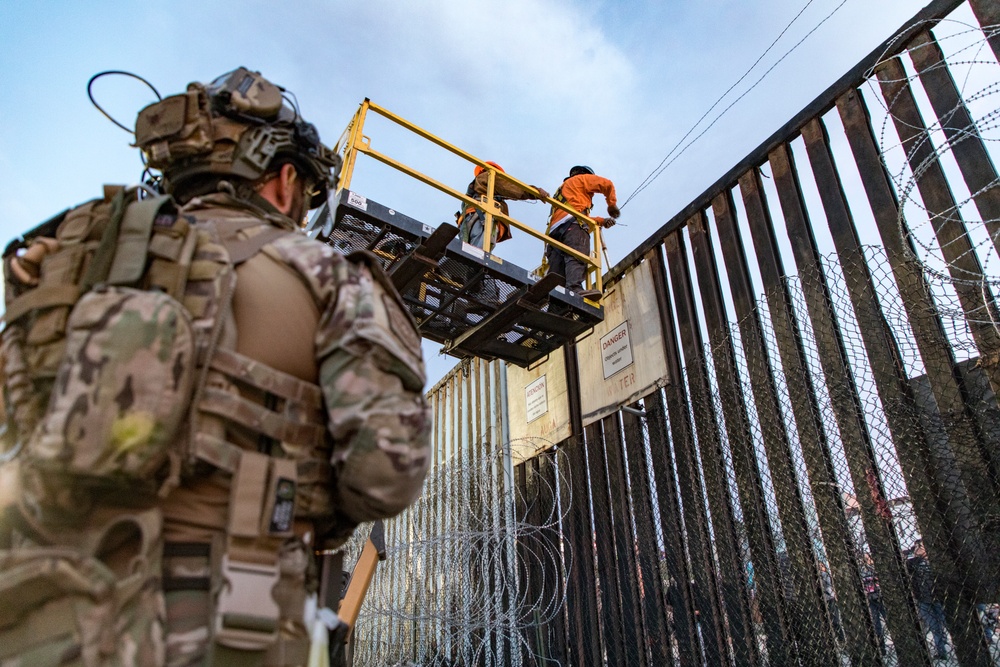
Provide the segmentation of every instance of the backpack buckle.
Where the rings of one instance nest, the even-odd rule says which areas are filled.
[[[280,613],[279,608],[271,593],[279,580],[280,574],[277,564],[272,566],[243,562],[233,563],[226,554],[222,556],[221,570],[223,583],[216,608],[215,625],[215,641],[225,646],[241,650],[264,650],[277,640]]]

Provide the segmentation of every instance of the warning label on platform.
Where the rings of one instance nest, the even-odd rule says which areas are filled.
[[[347,202],[349,205],[354,207],[363,211],[367,211],[367,199],[364,197],[352,191],[349,191]]]

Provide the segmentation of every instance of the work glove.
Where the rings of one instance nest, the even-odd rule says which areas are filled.
[[[605,218],[600,223],[602,227],[606,229],[612,227],[616,224],[616,220],[613,218]]]
[[[538,191],[538,199],[545,199],[549,198],[550,194],[544,189],[540,187],[536,186],[531,186]]]
[[[620,209],[615,205],[609,205],[607,209],[608,213],[611,218],[618,218],[620,215]]]

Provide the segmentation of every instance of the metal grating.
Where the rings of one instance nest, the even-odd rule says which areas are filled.
[[[446,224],[433,228],[350,191],[342,191],[332,222],[318,237],[345,253],[366,249],[374,254],[394,281],[424,337],[444,345],[446,352],[460,358],[475,356],[491,360],[498,358],[520,366],[529,366],[603,320],[603,308],[591,306],[559,285],[549,291],[550,281],[540,281],[528,271],[454,238],[454,226]]]

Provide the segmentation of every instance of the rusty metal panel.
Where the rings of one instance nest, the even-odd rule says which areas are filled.
[[[622,604],[617,573],[614,539],[614,527],[607,471],[604,462],[604,442],[600,421],[585,428],[587,458],[589,466],[591,499],[594,525],[594,537],[597,554],[597,571],[599,580],[601,621],[603,631],[605,652],[608,664],[626,665],[628,653],[624,634]]]
[[[685,531],[680,487],[674,475],[674,449],[691,435],[687,412],[681,408],[686,404],[685,382],[680,381],[682,364],[674,330],[673,306],[667,287],[667,274],[662,249],[658,248],[646,256],[652,269],[662,329],[664,333],[664,354],[671,377],[679,378],[663,391],[652,394],[644,400],[649,421],[651,469],[657,489],[657,507],[663,532],[664,552],[662,556],[665,603],[670,611],[677,656],[684,667],[701,663],[695,610],[691,587],[694,576],[689,564],[688,547]],[[671,418],[668,423],[666,404],[670,405]]]
[[[852,372],[842,352],[835,356],[844,367],[842,371],[836,368],[827,374],[829,382],[837,382],[832,394],[845,397],[836,413],[847,460],[864,524],[867,541],[875,571],[881,573],[879,594],[887,607],[894,611],[885,619],[892,635],[894,648],[902,663],[916,665],[929,665],[917,611],[909,589],[900,540],[889,512],[885,512],[887,495],[877,471],[879,464]],[[905,403],[908,399],[900,354],[878,303],[872,279],[830,149],[825,127],[820,119],[814,119],[803,127],[802,134],[841,266],[847,277],[847,287],[856,317],[861,324],[860,332],[877,390],[884,406]],[[909,439],[920,438],[920,432],[913,433],[912,425],[903,421],[898,409],[887,412],[888,427],[896,450],[911,447]]]
[[[566,542],[569,564],[566,605],[568,609],[570,650],[568,664],[581,665],[601,665],[601,636],[598,614],[594,553],[589,503],[590,495],[585,447],[582,442],[574,441],[566,446],[571,503],[564,524],[564,538]]]
[[[713,457],[720,449],[720,438],[703,351],[704,347],[696,318],[692,285],[683,238],[679,231],[665,239],[666,257],[674,293],[674,303],[686,368],[690,400],[696,431],[688,431],[682,441],[675,440],[679,482],[683,499],[692,565],[693,599],[703,641],[703,648],[709,665],[726,664],[730,662],[717,576],[717,567],[712,552],[705,501],[699,482],[699,453],[702,459]],[[687,408],[679,405],[685,414],[671,411],[671,422],[688,423]]]

